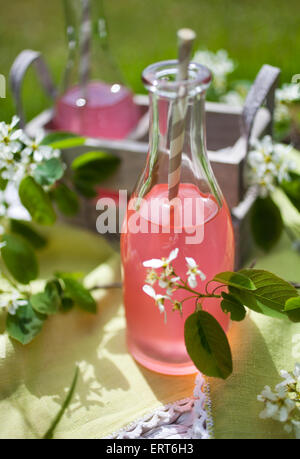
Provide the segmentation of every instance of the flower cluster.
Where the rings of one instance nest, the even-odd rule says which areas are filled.
[[[146,279],[146,285],[143,286],[143,291],[155,300],[160,312],[164,314],[166,319],[165,301],[168,300],[173,304],[173,310],[179,310],[182,314],[182,304],[185,300],[180,302],[172,298],[172,296],[177,289],[184,289],[193,292],[193,290],[197,285],[197,277],[199,277],[203,282],[206,278],[205,274],[200,270],[195,260],[189,256],[185,258],[187,266],[187,281],[183,281],[175,272],[172,262],[177,258],[179,251],[178,248],[172,250],[168,258],[156,259],[152,259],[144,262],[142,266],[149,268]],[[152,286],[157,283],[159,287],[165,290],[165,294],[157,294]],[[156,269],[162,269],[159,274]]]
[[[300,96],[300,85],[295,83],[288,84],[284,84],[281,89],[277,89],[275,94],[276,102],[274,116],[276,122],[281,123],[285,123],[293,121],[298,124],[299,120],[298,118],[299,114]]]
[[[0,123],[0,177],[3,182],[11,182],[18,184],[22,179],[26,173],[31,174],[40,162],[55,157],[60,157],[60,151],[52,149],[50,146],[42,145],[43,133],[39,133],[35,139],[30,139],[22,129],[18,129],[19,118],[14,116],[10,125],[3,122]]]
[[[295,83],[292,83],[288,84],[284,84],[281,88],[276,90],[275,97],[276,95],[276,101],[280,103],[290,105],[288,104],[296,103],[300,102],[300,85]]]
[[[251,82],[242,80],[241,81],[237,81],[232,85],[232,89],[221,96],[220,101],[226,104],[231,106],[242,107],[244,104],[248,93],[251,86]]]
[[[213,80],[214,86],[216,93],[221,94],[225,92],[227,85],[227,76],[234,71],[235,65],[233,61],[229,58],[226,50],[220,49],[216,53],[206,50],[200,50],[195,53],[193,60],[209,68],[213,74]]]
[[[258,401],[263,402],[265,406],[263,411],[259,414],[262,419],[271,418],[284,424],[284,429],[289,433],[294,431],[296,438],[300,439],[300,365],[298,362],[295,366],[294,371],[290,372],[283,370],[279,373],[283,379],[282,383],[277,384],[273,392],[269,386],[266,386],[258,397],[257,396]]]
[[[293,168],[295,166],[288,156],[292,148],[293,147],[279,143],[273,143],[271,136],[266,136],[262,139],[253,141],[251,145],[251,149],[248,156],[248,164],[249,168],[248,175],[248,180],[251,185],[258,185],[260,196],[265,197],[271,192],[274,191],[276,184],[280,183],[284,180],[290,180],[289,173]]]

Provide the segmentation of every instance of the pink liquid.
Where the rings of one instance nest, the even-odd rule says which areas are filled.
[[[121,139],[126,137],[136,126],[140,117],[140,110],[133,100],[132,93],[126,88],[122,86],[116,85],[111,86],[100,82],[89,82],[86,92],[86,105],[80,106],[82,102],[82,93],[79,87],[75,86],[67,92],[57,101],[55,117],[53,123],[55,129],[72,132],[89,137],[100,137],[114,139]]]
[[[195,209],[196,199],[201,199],[204,208],[203,221],[199,224],[204,226],[204,240],[199,244],[186,244],[186,238],[187,234],[185,230],[181,233],[176,233],[171,224],[171,231],[167,234],[162,233],[162,225],[160,220],[152,219],[151,224],[160,232],[156,234],[147,234],[128,232],[122,234],[121,243],[124,283],[124,300],[127,322],[127,337],[129,350],[138,362],[151,370],[166,374],[193,374],[196,370],[187,353],[184,342],[184,321],[195,309],[195,299],[186,301],[183,306],[183,316],[181,317],[178,311],[174,312],[169,301],[164,302],[167,313],[167,324],[164,323],[164,315],[160,313],[152,298],[147,295],[142,291],[147,271],[142,265],[143,261],[155,258],[167,257],[174,248],[179,248],[179,256],[174,262],[176,274],[186,279],[186,266],[185,257],[193,257],[209,281],[219,272],[233,269],[234,261],[234,241],[232,225],[226,203],[220,209],[212,196],[201,194],[196,186],[189,184],[180,184],[178,197],[182,201],[186,197],[192,198],[192,204],[185,207],[184,212],[190,212]],[[203,305],[204,309],[210,312],[219,322],[226,332],[229,325],[229,317],[222,312],[219,299],[205,299]],[[167,198],[167,184],[160,184],[155,186],[145,198],[145,202],[140,210],[140,214],[146,215],[143,208],[154,198],[162,197]],[[129,226],[130,217],[135,214],[135,210],[128,210],[123,229]],[[189,295],[185,290],[174,294],[174,299],[181,300]],[[205,283],[198,278],[198,289],[204,289]],[[157,293],[165,293],[156,283],[154,288]]]

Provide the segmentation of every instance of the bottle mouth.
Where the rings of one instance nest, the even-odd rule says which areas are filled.
[[[178,60],[169,60],[152,64],[145,69],[142,74],[142,80],[145,86],[150,92],[158,94],[160,96],[170,98],[177,98],[180,90],[185,89],[184,93],[189,96],[195,96],[195,95],[206,91],[210,84],[212,77],[211,71],[206,67],[200,64],[193,62],[189,62],[188,73],[188,79],[179,81],[176,80],[178,73]]]

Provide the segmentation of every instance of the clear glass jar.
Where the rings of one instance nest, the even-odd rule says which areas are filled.
[[[102,0],[63,0],[66,20],[66,33],[68,45],[68,56],[62,84],[61,92],[56,102],[53,127],[58,130],[68,131],[90,137],[99,137],[113,139],[119,139],[126,138],[135,128],[141,115],[140,109],[134,102],[132,92],[124,85],[122,75],[111,54],[108,44],[108,33]]]
[[[192,257],[210,281],[216,273],[234,269],[234,239],[231,218],[227,205],[216,181],[207,156],[206,147],[205,116],[205,92],[211,82],[211,74],[207,68],[195,63],[189,64],[189,80],[177,82],[178,61],[167,61],[151,65],[143,73],[143,81],[150,94],[150,132],[149,151],[145,167],[129,203],[121,237],[121,248],[124,288],[124,301],[127,323],[127,338],[129,350],[137,361],[149,369],[166,374],[188,374],[196,371],[186,351],[184,340],[184,321],[195,309],[195,299],[184,302],[182,315],[177,311],[172,311],[172,304],[167,299],[165,306],[167,319],[167,323],[153,300],[142,291],[148,269],[142,266],[144,261],[155,258],[167,258],[172,250],[179,248],[178,256],[174,263],[177,274],[186,280],[187,269],[185,257]],[[168,198],[168,188],[172,118],[180,87],[184,88],[187,99],[180,181],[177,198],[170,202]],[[204,299],[203,309],[209,311],[219,322],[226,332],[229,324],[228,316],[223,313],[218,299]],[[181,291],[172,296],[179,301],[189,294]],[[198,288],[203,290],[205,282],[198,280]],[[157,293],[166,293],[155,284],[154,288]]]

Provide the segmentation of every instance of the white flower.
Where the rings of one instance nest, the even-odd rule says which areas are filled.
[[[185,257],[187,263],[188,269],[187,273],[188,277],[188,282],[191,288],[195,288],[197,285],[197,280],[196,278],[198,275],[203,282],[206,278],[205,274],[200,270],[196,262],[193,258],[189,257]]]
[[[282,370],[280,371],[280,375],[283,379],[284,377],[284,381],[280,383],[276,386],[276,389],[282,387],[288,386],[289,385],[296,384],[297,382],[293,374],[291,374],[288,372],[284,370]]]
[[[244,104],[245,99],[236,91],[233,90],[226,93],[226,94],[221,97],[221,102],[231,106],[242,107]]]
[[[145,267],[156,268],[161,268],[161,267],[165,268],[169,267],[170,263],[175,259],[177,258],[179,250],[178,248],[177,248],[172,251],[167,259],[164,258],[160,259],[153,259],[146,261],[143,262],[143,266]]]
[[[263,390],[259,396],[258,394],[257,400],[260,401],[264,401],[265,399],[273,402],[277,400],[277,395],[271,390],[270,386],[265,386]]]
[[[271,136],[266,136],[261,140],[256,140],[251,144],[252,148],[248,156],[248,163],[249,167],[248,176],[249,184],[258,185],[260,194],[261,196],[265,197],[276,188],[277,181],[290,180],[289,172],[295,167],[293,163],[288,157],[292,147],[279,143],[273,144]]]
[[[11,181],[18,183],[23,177],[26,169],[22,163],[19,163],[14,161],[6,163],[5,164],[0,162],[1,166],[0,167],[4,170],[1,172],[1,176],[4,180]]]
[[[286,370],[282,370],[280,371],[280,375],[284,380],[284,381],[280,383],[275,387],[277,388],[300,384],[300,363],[296,363],[293,372],[287,372]]]
[[[260,414],[261,419],[271,418],[277,420],[284,423],[288,420],[290,413],[296,408],[296,403],[288,397],[288,393],[286,389],[282,386],[276,386],[277,392],[272,392],[269,386],[266,386],[261,395],[257,397],[258,401],[265,402],[265,408]]]
[[[213,80],[216,91],[220,93],[224,92],[226,88],[227,82],[227,75],[233,72],[235,67],[234,62],[229,58],[226,50],[221,49],[214,53],[207,50],[201,50],[196,52],[192,60],[208,67],[211,71],[213,75]]]
[[[164,313],[165,317],[164,319],[166,323],[166,313],[164,305],[164,303],[166,299],[170,299],[168,296],[164,295],[156,294],[155,290],[149,285],[144,285],[143,287],[143,291],[152,298],[154,299],[159,309],[160,313]]]
[[[41,145],[44,136],[42,131],[36,135],[36,139],[31,139],[24,134],[22,137],[22,141],[26,146],[22,153],[24,159],[32,157],[34,161],[38,163],[52,158],[53,156],[57,157],[58,151],[49,146],[45,145]]]
[[[282,103],[290,104],[291,103],[300,101],[300,85],[295,83],[291,83],[289,84],[284,84],[281,89],[277,89],[275,94],[276,96],[276,100]]]
[[[145,280],[148,284],[153,285],[156,283],[159,278],[155,270],[152,269],[148,271],[146,278],[146,280]]]
[[[25,306],[29,303],[25,300],[16,300],[8,306],[8,311],[10,315],[15,315],[19,307]]]
[[[259,414],[262,419],[270,418],[278,421],[284,424],[284,429],[290,433],[294,431],[297,438],[300,438],[300,405],[299,400],[300,364],[297,363],[293,371],[289,372],[283,370],[279,373],[283,379],[282,383],[277,384],[274,393],[269,386],[265,386],[264,390],[258,395],[257,400],[264,403],[264,410]]]
[[[13,154],[19,151],[21,147],[20,141],[22,134],[22,130],[18,129],[18,130],[15,129],[20,119],[14,116],[11,123],[7,124],[4,122],[0,122],[0,140],[1,156],[8,160],[13,160]]]
[[[166,292],[168,296],[171,296],[176,288],[176,281],[177,283],[180,279],[180,277],[174,277],[170,278],[167,276],[163,274],[162,274],[159,279],[159,286],[164,289],[166,289]]]
[[[267,401],[265,405],[265,409],[259,414],[259,417],[262,419],[273,418],[273,416],[277,414],[279,408],[277,404],[269,401]]]
[[[275,122],[282,123],[289,123],[291,119],[290,113],[288,107],[284,104],[282,102],[278,102],[275,106],[274,114],[274,118]]]
[[[12,291],[7,294],[3,294],[0,300],[0,308],[6,308],[9,314],[14,315],[15,315],[18,308],[24,306],[28,305],[28,301],[23,299],[20,299],[20,294],[17,290],[13,290],[15,291]]]

